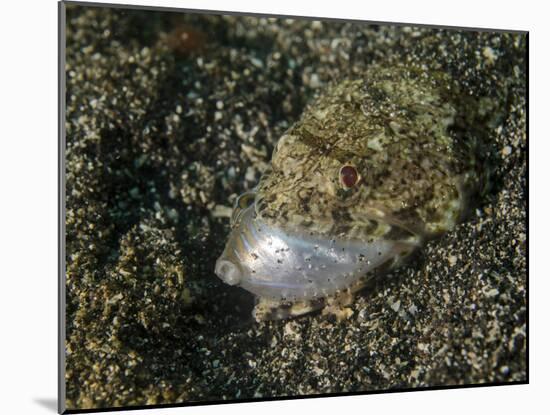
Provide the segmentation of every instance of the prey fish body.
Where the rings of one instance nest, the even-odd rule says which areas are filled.
[[[399,243],[378,239],[367,242],[361,240],[343,239],[327,239],[318,235],[313,236],[299,231],[287,231],[267,225],[260,216],[256,216],[252,205],[244,210],[227,243],[228,248],[217,264],[216,271],[225,277],[225,281],[232,285],[238,285],[260,297],[274,300],[287,301],[306,300],[330,296],[355,284],[366,274],[366,270],[375,268],[385,263],[413,250],[417,244],[413,241],[403,241]]]
[[[476,116],[467,112],[476,110],[461,102],[457,87],[447,75],[406,66],[394,68],[373,67],[362,79],[341,81],[333,86],[306,108],[301,118],[279,139],[273,154],[270,168],[264,173],[255,189],[238,198],[234,208],[230,234],[224,251],[216,263],[216,274],[228,284],[240,286],[256,295],[259,301],[253,313],[257,320],[283,318],[303,314],[326,304],[328,300],[345,292],[356,292],[377,271],[395,268],[427,240],[452,229],[463,217],[479,181],[471,145],[463,132],[468,130],[463,120],[472,120]]]

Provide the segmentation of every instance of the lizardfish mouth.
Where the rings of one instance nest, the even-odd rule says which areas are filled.
[[[402,241],[382,240],[371,241],[329,239],[319,236],[312,236],[308,232],[288,231],[269,225],[254,213],[254,203],[239,211],[223,252],[216,263],[215,271],[218,277],[228,284],[237,285],[259,296],[279,300],[304,300],[325,297],[354,286],[371,271],[404,253],[414,249],[414,245]]]

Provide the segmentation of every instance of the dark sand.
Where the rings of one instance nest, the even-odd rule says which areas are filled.
[[[111,9],[69,8],[67,15],[67,219],[67,349],[66,383],[68,408],[87,408],[418,387],[526,380],[526,187],[525,36],[317,22],[115,11]],[[479,202],[469,218],[453,232],[433,242],[406,267],[374,283],[353,303],[351,317],[341,324],[318,313],[295,320],[255,324],[250,317],[254,299],[248,292],[222,284],[212,271],[229,229],[227,209],[238,194],[255,185],[279,136],[298,117],[311,97],[334,79],[359,76],[371,62],[390,64],[410,60],[449,71],[469,94],[488,97],[507,106],[506,116],[492,129],[490,137],[497,166],[491,191]]]

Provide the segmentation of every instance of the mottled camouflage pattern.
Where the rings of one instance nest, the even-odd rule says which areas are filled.
[[[402,239],[406,237],[421,239],[439,234],[451,228],[459,221],[476,180],[473,156],[469,151],[470,145],[460,130],[460,124],[475,115],[466,116],[463,111],[474,111],[458,99],[459,93],[451,78],[442,73],[427,72],[419,68],[388,68],[372,67],[363,79],[343,81],[335,85],[308,107],[300,119],[280,138],[273,155],[271,169],[263,175],[259,184],[256,199],[257,213],[271,224],[289,229],[304,228],[313,233],[325,235],[329,238],[343,238],[372,240],[377,238]],[[339,171],[343,165],[354,165],[362,178],[356,186],[348,190],[340,184]]]
[[[335,84],[308,106],[300,119],[280,139],[273,154],[271,167],[264,173],[255,191],[246,193],[238,199],[233,216],[233,231],[216,268],[218,275],[228,283],[241,285],[252,292],[270,292],[270,296],[260,295],[253,315],[258,320],[280,319],[303,314],[322,307],[345,317],[350,314],[340,311],[374,274],[396,267],[427,240],[453,228],[464,216],[475,190],[480,188],[484,169],[477,159],[478,144],[483,141],[481,119],[492,110],[491,101],[475,99],[461,94],[458,86],[448,74],[407,66],[388,68],[372,66],[362,79],[344,80]],[[318,249],[330,247],[328,256],[315,258],[318,271],[311,273],[302,270],[314,264],[301,263],[299,254],[277,259],[277,264],[257,263],[258,251],[265,260],[274,261],[264,240],[271,229],[290,235],[288,250],[300,252],[314,240]],[[353,166],[360,177],[355,185],[347,188],[339,175],[343,166]],[[240,225],[238,219],[253,202],[257,218]],[[381,262],[372,257],[362,265],[362,250],[367,254],[378,251]],[[337,256],[336,250],[350,254],[346,259]],[[322,269],[334,263],[339,266],[329,271]],[[296,269],[293,279],[287,272]],[[265,269],[272,269],[272,275],[265,274]],[[279,292],[272,287],[281,287]]]

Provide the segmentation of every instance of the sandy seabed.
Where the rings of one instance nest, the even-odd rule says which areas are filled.
[[[67,9],[66,98],[66,275],[67,301],[66,376],[67,407],[71,409],[252,398],[526,380],[526,146],[526,35],[343,23],[130,11],[72,6]],[[342,324],[318,313],[290,321],[256,323],[249,317],[255,299],[245,291],[223,284],[213,273],[215,259],[221,253],[229,227],[227,211],[238,194],[253,187],[267,166],[276,139],[298,118],[309,100],[331,82],[346,76],[358,78],[371,63],[395,64],[408,61],[447,71],[459,81],[465,92],[503,102],[508,111],[490,134],[497,166],[490,192],[479,203],[470,217],[452,232],[430,243],[411,264],[371,284],[352,306],[353,315]]]

